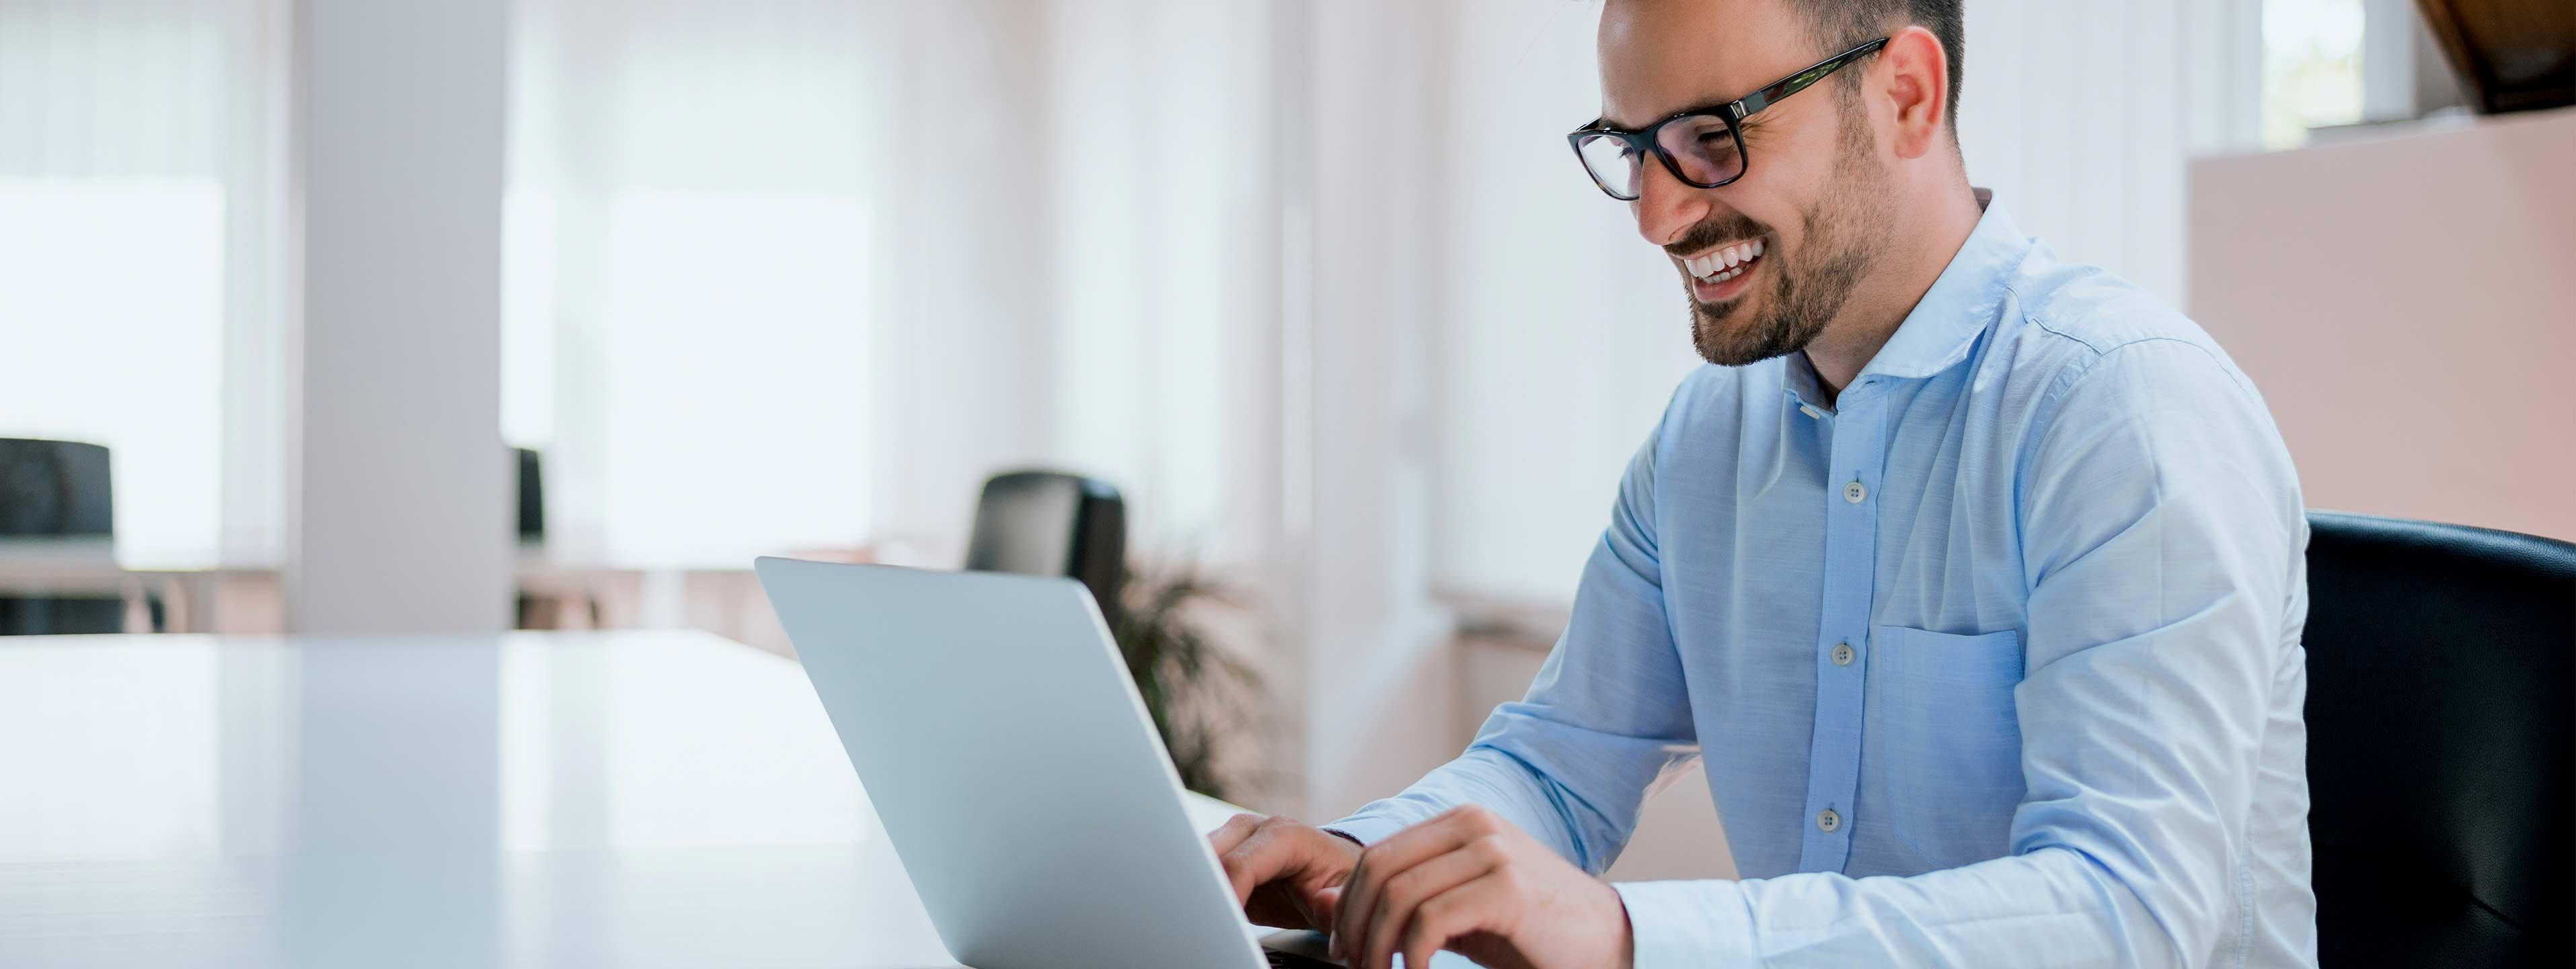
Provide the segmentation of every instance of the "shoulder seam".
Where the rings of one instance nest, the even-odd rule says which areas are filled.
[[[2022,497],[2019,492],[2020,469],[2026,469],[2046,440],[2056,429],[2066,396],[2083,383],[2111,355],[2124,348],[2159,342],[2177,343],[2197,349],[2261,410],[2265,408],[2259,393],[2242,374],[2231,367],[2208,346],[2201,342],[2165,336],[2137,337],[2105,348],[2076,336],[2051,328],[2034,317],[2025,314],[2024,319],[2045,332],[2066,339],[2091,351],[2092,358],[2068,367],[2055,377],[2036,405],[2026,436],[2016,450],[2014,510],[2017,519],[2022,510]]]
[[[2246,379],[2203,342],[2179,337],[2158,335],[2132,337],[2117,343],[2106,345],[2059,328],[2026,311],[2019,314],[2025,322],[2041,331],[2084,347],[2095,355],[2095,360],[2089,361],[2061,387],[2055,388],[2049,396],[2053,396],[2069,388],[2103,358],[2125,347],[2154,342],[2174,342],[2198,349],[2214,363],[2241,390],[2251,393],[2255,392]],[[2018,306],[2027,308],[2029,301],[2012,282],[2006,282],[2002,288],[2011,295]]]

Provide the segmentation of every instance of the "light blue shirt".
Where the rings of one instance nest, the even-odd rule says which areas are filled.
[[[1682,965],[2277,966],[2315,963],[2303,719],[2306,519],[2292,465],[2258,391],[2201,328],[2100,268],[2061,263],[1993,206],[1893,337],[1829,409],[1803,354],[1688,376],[1625,474],[1604,535],[1584,568],[1570,624],[1524,700],[1497,707],[1468,751],[1402,793],[1330,826],[1367,843],[1461,803],[1485,804],[1594,874],[1613,863],[1658,781],[1700,758],[1743,880],[1621,883],[1641,969]]]

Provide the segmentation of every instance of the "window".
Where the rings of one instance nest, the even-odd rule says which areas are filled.
[[[276,554],[279,515],[276,356],[282,166],[283,15],[277,0],[188,3],[121,0],[96,4],[0,4],[0,436],[81,439],[111,448],[118,552],[129,563],[264,561]]]
[[[2364,117],[2363,50],[2366,19],[2363,0],[2266,0],[2263,10],[2263,90],[2261,123],[2264,146],[2275,150],[2305,145],[2310,128],[2359,123]]]
[[[610,6],[531,0],[516,6],[510,173],[504,214],[503,435],[512,444],[546,451],[550,538],[561,552],[650,567],[740,564],[759,551],[861,544],[868,536],[871,420],[869,221],[859,129],[869,109],[858,60],[859,15],[852,5],[814,0]]]

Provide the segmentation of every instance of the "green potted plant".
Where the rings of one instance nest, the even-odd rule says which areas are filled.
[[[1243,736],[1245,702],[1258,686],[1258,674],[1211,637],[1204,622],[1211,609],[1222,606],[1241,606],[1241,598],[1206,574],[1193,560],[1158,567],[1132,562],[1121,581],[1117,609],[1108,618],[1116,643],[1186,788],[1222,799],[1229,788],[1220,757],[1229,738]]]

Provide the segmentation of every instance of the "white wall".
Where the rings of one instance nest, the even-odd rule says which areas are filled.
[[[2199,161],[2192,170],[2192,312],[2262,388],[2292,452],[2309,506],[2471,524],[2576,540],[2576,503],[2569,500],[2576,469],[2576,397],[2564,373],[2576,346],[2576,109],[2486,119],[2373,141]]]
[[[2261,4],[2244,0],[2181,0],[2145,4],[2130,0],[1979,0],[1967,4],[1965,76],[1961,86],[1960,137],[1972,183],[1993,188],[2025,230],[2049,243],[2062,259],[2101,265],[2179,307],[2190,298],[2185,253],[2185,175],[2188,159],[2207,153],[2252,147],[2259,137],[2261,78]]]

